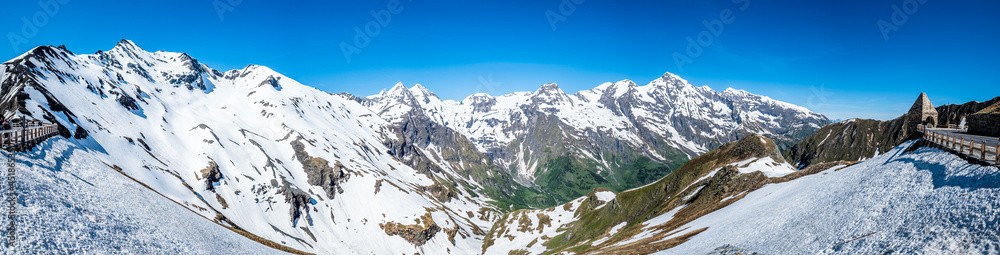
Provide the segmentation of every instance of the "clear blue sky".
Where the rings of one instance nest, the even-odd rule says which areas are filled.
[[[555,82],[568,94],[594,87],[604,82],[631,79],[642,85],[669,71],[680,75],[698,86],[707,85],[718,90],[732,87],[801,105],[835,119],[856,117],[886,119],[904,114],[920,92],[927,92],[935,104],[985,100],[1000,95],[1000,2],[980,0],[867,0],[809,1],[777,0],[694,1],[526,0],[441,1],[401,0],[396,8],[388,8],[389,1],[300,1],[293,5],[261,0],[177,1],[74,1],[45,9],[35,1],[8,1],[2,10],[2,30],[7,40],[0,49],[0,59],[11,59],[37,45],[63,45],[78,54],[110,49],[119,39],[129,38],[145,49],[184,52],[221,71],[257,64],[268,66],[303,83],[330,92],[347,92],[365,97],[402,81],[408,86],[420,83],[443,98],[459,100],[477,91],[497,95],[517,91],[535,91],[542,83]],[[340,43],[354,44],[355,28],[377,21],[370,12],[395,9],[388,23],[347,61]],[[687,54],[688,38],[711,32],[702,22],[717,20],[728,9],[731,13],[721,32],[698,54]],[[674,52],[691,58],[682,68],[675,61]],[[896,28],[885,36],[879,26],[879,19]],[[545,12],[559,14],[554,30]],[[23,18],[37,26],[37,31],[25,30]],[[894,22],[894,4],[900,8],[899,14]],[[221,17],[215,3],[223,4]]]

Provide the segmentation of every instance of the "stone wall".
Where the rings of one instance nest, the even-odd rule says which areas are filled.
[[[967,119],[967,123],[969,127],[968,133],[978,135],[991,136],[995,137],[1000,136],[1000,113],[994,113],[990,114],[976,114],[970,115]]]

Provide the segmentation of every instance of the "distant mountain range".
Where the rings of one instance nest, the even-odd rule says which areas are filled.
[[[461,101],[443,100],[419,84],[407,89],[400,83],[378,94],[362,98],[349,96],[401,129],[428,129],[423,134],[449,134],[427,137],[419,132],[409,132],[408,140],[419,141],[419,148],[431,154],[443,154],[431,151],[458,146],[451,137],[464,137],[474,145],[474,149],[503,171],[511,173],[520,185],[539,189],[541,194],[529,196],[528,205],[545,206],[567,201],[590,192],[595,186],[623,190],[653,181],[695,156],[749,134],[761,134],[775,140],[781,148],[787,148],[830,122],[827,118],[801,107],[731,88],[718,93],[707,86],[696,87],[676,75],[668,73],[642,87],[629,80],[603,84],[571,95],[564,92],[555,84],[545,84],[534,92],[519,92],[498,96],[474,94]]]

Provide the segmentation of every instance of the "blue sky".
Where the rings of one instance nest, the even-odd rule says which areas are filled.
[[[731,87],[801,105],[835,119],[858,117],[888,120],[905,113],[920,92],[927,92],[935,104],[987,100],[1000,95],[1000,84],[995,77],[1000,71],[1000,2],[980,0],[842,0],[838,1],[746,0],[706,1],[513,0],[443,1],[402,0],[390,7],[391,1],[299,1],[293,5],[260,0],[176,1],[86,1],[46,0],[40,1],[11,1],[0,10],[5,38],[0,56],[4,60],[15,57],[37,45],[63,45],[78,54],[110,49],[119,39],[129,38],[145,49],[185,52],[216,69],[225,71],[253,64],[266,65],[305,84],[330,92],[347,92],[361,96],[374,94],[401,81],[409,87],[420,82],[443,98],[459,100],[472,93],[482,92],[497,95],[518,91],[535,91],[542,83],[555,82],[567,93],[592,88],[604,82],[631,79],[642,85],[668,72],[679,74],[697,86],[706,85],[718,90]],[[356,28],[372,32],[368,42],[355,43]],[[697,41],[700,34],[704,47],[690,47],[689,37]],[[345,58],[343,43],[358,49]]]

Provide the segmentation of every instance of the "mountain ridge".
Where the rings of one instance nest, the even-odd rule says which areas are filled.
[[[650,160],[666,168],[651,175],[661,175],[711,148],[751,133],[768,134],[785,149],[829,122],[827,118],[801,107],[732,88],[717,92],[707,86],[695,87],[679,76],[667,72],[655,80],[641,86],[627,79],[568,94],[555,83],[545,83],[533,92],[524,91],[495,96],[483,93],[472,94],[459,101],[443,100],[419,84],[407,89],[401,82],[387,90],[364,98],[363,103],[388,120],[401,120],[403,116],[423,115],[431,121],[460,133],[471,140],[481,152],[501,168],[515,175],[519,184],[544,188],[535,181],[549,178],[549,171],[555,160],[565,160],[576,168],[588,168],[581,174],[593,176],[594,185],[620,190],[614,185],[635,186],[642,183],[621,182],[622,168],[637,161]],[[556,200],[565,201],[589,192],[589,188]],[[387,107],[395,107],[391,113]]]
[[[823,116],[767,98],[734,90],[720,92],[691,85],[676,75],[666,75],[642,87],[629,80],[567,95],[557,84],[544,84],[534,92],[518,92],[495,97],[478,93],[460,101],[442,100],[422,85],[407,88],[400,83],[372,97],[328,93],[305,85],[259,64],[221,72],[184,53],[147,51],[125,39],[110,50],[77,55],[62,47],[42,46],[1,65],[2,98],[0,106],[4,116],[24,115],[58,124],[63,139],[88,150],[87,154],[207,219],[296,250],[320,253],[363,250],[382,253],[449,252],[475,253],[487,231],[503,212],[527,208],[542,208],[569,201],[600,188],[623,191],[656,181],[705,149],[758,132],[788,141],[828,120]]]
[[[482,185],[467,175],[491,175],[483,170],[442,166],[436,171],[411,167],[392,153],[409,147],[384,145],[402,144],[400,131],[356,102],[309,87],[263,66],[253,65],[224,72],[212,69],[186,54],[161,51],[148,53],[129,41],[121,41],[112,50],[76,55],[62,47],[41,46],[0,66],[0,79],[3,85],[2,111],[5,116],[20,114],[58,124],[65,141],[85,149],[77,151],[92,161],[106,164],[206,219],[295,250],[326,254],[341,251],[376,251],[380,253],[446,252],[478,249],[479,237],[498,210],[487,202]],[[426,219],[426,227],[440,230],[416,237],[399,235],[388,227],[407,228],[414,218]],[[432,165],[442,162],[420,152],[410,159]]]

